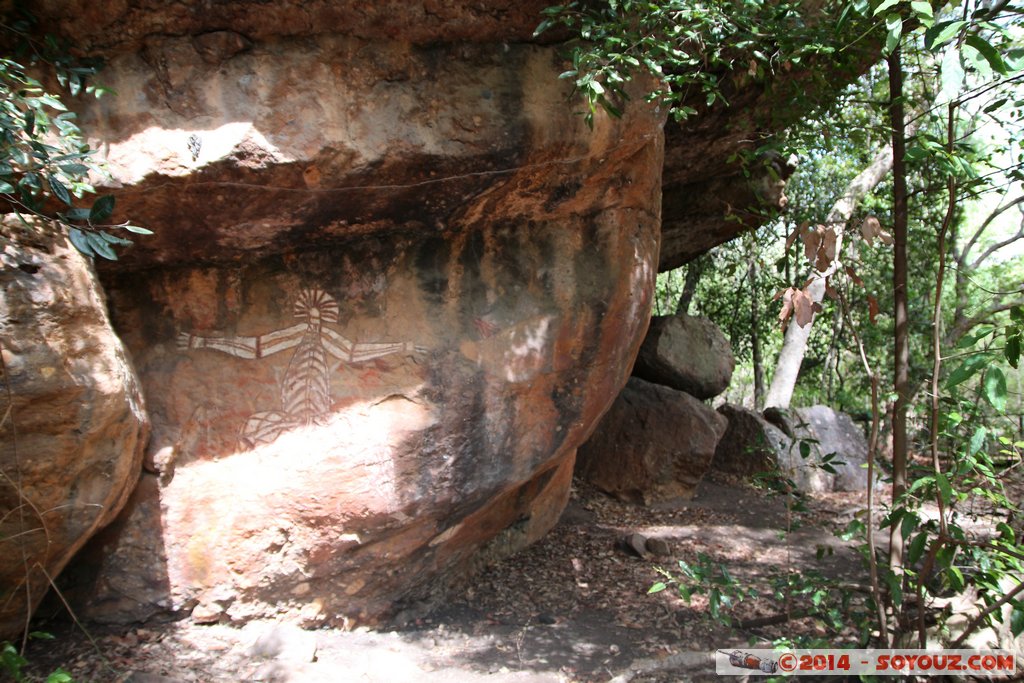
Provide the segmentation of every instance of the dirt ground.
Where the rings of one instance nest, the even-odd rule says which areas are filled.
[[[145,625],[113,631],[90,626],[90,639],[68,623],[37,624],[57,639],[32,643],[26,653],[36,677],[63,666],[79,683],[133,682],[137,683],[271,681],[400,683],[410,681],[463,683],[519,681],[532,683],[631,681],[638,683],[715,680],[713,654],[717,648],[770,647],[773,639],[819,633],[811,618],[731,632],[710,619],[706,597],[696,595],[688,604],[673,588],[651,595],[647,589],[662,577],[657,568],[678,571],[678,561],[695,562],[699,552],[725,564],[739,583],[764,588],[769,573],[786,568],[816,568],[831,576],[863,576],[857,554],[831,532],[846,525],[864,505],[861,494],[829,494],[807,499],[808,513],[788,513],[783,499],[732,481],[716,478],[702,483],[694,499],[647,508],[619,502],[577,482],[570,504],[557,527],[538,544],[475,576],[453,591],[447,604],[396,631],[304,631],[282,624],[258,622],[241,629],[220,625],[204,626],[183,622]],[[786,606],[768,595],[734,615],[748,621],[784,613]],[[640,556],[621,542],[631,532],[666,543],[646,545],[668,554]],[[820,547],[825,558],[815,560]]]

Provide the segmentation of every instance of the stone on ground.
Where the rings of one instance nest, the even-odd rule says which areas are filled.
[[[726,428],[727,420],[705,404],[688,394],[632,377],[588,441],[579,449],[577,474],[600,489],[620,499],[646,504],[678,498],[690,497],[710,466],[716,445]]]
[[[633,371],[635,376],[685,392],[699,399],[710,399],[722,393],[729,385],[735,365],[735,360],[728,340],[718,327],[708,318],[683,315],[653,317],[648,332],[640,349]]]

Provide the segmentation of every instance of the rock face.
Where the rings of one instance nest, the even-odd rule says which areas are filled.
[[[810,456],[802,466],[809,471],[803,476],[808,482],[808,490],[826,490],[851,491],[864,490],[868,482],[867,471],[864,466],[867,461],[867,445],[865,437],[849,416],[821,404],[793,411],[767,410],[764,416],[796,442],[796,448],[790,448],[790,468],[795,469],[800,466],[799,443],[805,442],[810,451]],[[829,465],[837,472],[833,474],[813,465],[833,453],[835,458]]]
[[[648,322],[659,248],[663,180],[673,212],[660,265],[675,264],[718,242],[734,207],[781,200],[775,183],[761,194],[731,161],[766,130],[745,107],[773,88],[741,75],[729,84],[730,109],[719,108],[670,129],[676,151],[665,157],[662,113],[644,104],[640,85],[623,120],[599,119],[591,132],[572,109],[559,50],[530,37],[547,0],[481,0],[474,3],[224,0],[215,3],[43,0],[32,7],[44,27],[108,61],[102,81],[122,95],[89,104],[80,121],[108,162],[118,221],[127,219],[157,231],[101,272],[114,322],[136,363],[153,426],[143,478],[124,513],[97,539],[75,571],[82,615],[116,621],[139,619],[163,611],[212,622],[286,613],[309,625],[374,621],[408,613],[443,589],[444,577],[532,542],[554,523],[567,498],[575,453],[625,382]],[[709,458],[722,418],[694,407],[694,429],[705,435],[692,453]]]
[[[646,504],[692,495],[696,487],[710,467],[717,443],[727,427],[726,419],[698,400],[684,393],[632,377],[590,438],[579,450],[577,474],[604,491],[624,500]]]
[[[674,316],[660,316],[652,318],[648,333],[642,345],[634,367],[633,374],[649,381],[671,387],[701,399],[713,398],[721,393],[728,387],[735,365],[735,360],[728,340],[717,326],[707,318],[684,315]]]
[[[743,407],[724,403],[717,411],[729,422],[725,433],[718,443],[714,458],[714,468],[719,471],[744,476],[749,476],[773,470],[779,462],[785,462],[793,441],[774,425],[770,423],[757,413]]]
[[[91,267],[77,251],[41,230],[30,232],[13,219],[0,226],[0,388],[0,639],[12,638],[24,628],[27,616],[49,588],[49,577],[56,576],[72,556],[99,528],[110,522],[121,509],[138,478],[147,426],[137,378],[108,320],[105,300]]]
[[[638,105],[622,121],[600,120],[590,132],[569,107],[557,50],[525,45],[430,44],[358,37],[365,28],[335,29],[303,40],[270,36],[201,35],[139,39],[140,50],[111,58],[103,82],[128,96],[101,102],[82,116],[106,151],[123,215],[156,231],[103,273],[115,320],[139,371],[153,423],[144,479],[125,513],[76,568],[83,614],[96,619],[126,622],[169,611],[206,622],[285,614],[307,625],[365,623],[408,614],[444,590],[445,577],[533,542],[554,524],[567,500],[575,452],[624,383],[647,325],[655,272],[660,220],[661,114]]]

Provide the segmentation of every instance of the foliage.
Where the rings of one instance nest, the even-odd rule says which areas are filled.
[[[27,680],[23,670],[29,663],[10,642],[0,642],[0,672],[6,673],[15,683],[21,683]],[[59,668],[47,676],[44,683],[74,683],[72,678],[64,669]],[[30,637],[41,639],[53,639],[51,634],[40,632],[33,632]]]
[[[682,119],[722,100],[727,78],[764,78],[794,60],[849,49],[839,35],[878,35],[883,55],[902,55],[888,64],[906,84],[901,99],[912,128],[899,173],[910,198],[907,230],[910,364],[909,387],[933,413],[910,415],[918,438],[911,448],[934,453],[929,465],[910,465],[907,489],[892,500],[879,527],[872,525],[870,511],[853,522],[843,536],[860,539],[859,548],[872,573],[872,589],[866,597],[842,603],[842,589],[807,572],[800,577],[821,602],[839,599],[841,619],[825,626],[857,625],[863,644],[905,642],[915,635],[924,646],[926,614],[942,623],[949,597],[970,585],[979,589],[983,606],[954,645],[992,619],[999,606],[1009,605],[1013,634],[1024,632],[1020,509],[1003,492],[1002,473],[1021,464],[1022,440],[1004,413],[1023,408],[1009,369],[1018,370],[1024,323],[1024,271],[1021,261],[999,256],[1024,240],[1024,213],[1020,228],[994,227],[1007,209],[1024,205],[1024,140],[1020,134],[1024,56],[1021,12],[1003,3],[931,3],[915,0],[851,0],[839,4],[832,41],[804,26],[791,26],[793,7],[779,6],[769,59],[757,30],[745,22],[764,8],[744,2],[727,37],[715,5],[700,4],[683,13],[681,3],[606,3],[584,10],[574,3],[549,9],[547,22],[576,28],[583,41],[573,47],[573,70],[566,72],[589,103],[591,117],[598,106],[618,114],[629,72],[648,73],[660,81],[650,94]],[[788,291],[789,311],[809,317],[800,307],[806,269],[801,252],[806,252],[818,271],[834,259],[843,262],[828,282],[837,298],[823,302],[818,316],[833,319],[831,337],[813,337],[802,377],[805,400],[822,400],[824,382],[806,370],[822,364],[828,395],[855,412],[871,410],[879,421],[875,367],[889,365],[896,316],[879,303],[890,297],[895,268],[885,245],[850,239],[842,253],[827,253],[825,214],[847,182],[888,138],[890,93],[883,72],[875,70],[841,96],[839,106],[765,143],[798,152],[802,161],[788,187],[791,212],[761,231],[761,238],[725,246],[710,256],[693,304],[727,330],[741,361],[752,359],[745,340],[760,337],[770,316],[746,315],[767,288]],[[755,596],[706,555],[661,576],[652,593],[676,585],[682,597],[705,594],[712,616],[736,626],[728,611]],[[845,227],[848,235],[863,225],[869,238],[893,223],[901,209],[890,201],[891,187],[883,183]],[[682,275],[661,275],[657,297],[662,314],[669,312],[682,287]],[[891,529],[891,543],[904,547],[902,555],[878,555],[871,532]],[[999,206],[979,221],[976,207],[990,195],[1000,196]],[[969,522],[981,516],[991,531],[980,535]],[[780,492],[792,491],[784,478],[773,477]],[[806,53],[788,39],[794,35],[808,44]],[[943,287],[943,275],[952,267],[953,286]],[[839,377],[840,389],[832,394],[831,376]],[[783,235],[802,239],[780,247]]]
[[[130,245],[131,241],[109,231],[114,229],[139,234],[151,234],[150,230],[125,223],[112,225],[108,223],[114,211],[115,200],[112,195],[100,196],[88,208],[75,205],[87,194],[96,193],[89,176],[102,177],[103,170],[76,124],[76,114],[68,109],[62,99],[29,74],[29,68],[14,59],[0,57],[0,197],[6,206],[1,210],[22,216],[28,214],[44,218],[66,233],[74,246],[85,255],[117,259],[115,248]],[[19,39],[21,50],[30,57],[28,64],[45,63],[51,66],[59,83],[73,98],[83,92],[99,97],[109,91],[88,81],[100,67],[95,63],[72,61],[52,36],[39,45],[28,33],[32,24],[25,20],[2,27]]]
[[[568,27],[581,39],[571,47],[572,68],[560,76],[571,80],[588,105],[586,121],[591,126],[598,107],[617,117],[628,97],[624,86],[638,74],[644,74],[657,83],[648,92],[648,98],[665,106],[678,121],[697,113],[697,106],[711,107],[718,102],[727,103],[726,75],[738,72],[760,81],[777,72],[802,66],[814,56],[834,54],[837,46],[807,22],[802,3],[792,0],[777,2],[765,0],[665,0],[656,3],[637,0],[612,0],[596,3],[576,1],[547,8],[535,36],[557,25]]]

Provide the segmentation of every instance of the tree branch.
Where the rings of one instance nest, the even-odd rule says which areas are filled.
[[[1024,239],[1024,221],[1023,219],[1021,225],[1016,233],[1007,239],[992,245],[983,252],[971,265],[972,270],[980,267],[981,263],[995,252],[1021,239]]]
[[[1024,306],[1024,299],[1015,299],[1015,300],[994,305],[982,313],[958,322],[949,330],[945,336],[945,344],[949,346],[955,345],[968,331],[981,324],[989,321],[991,317],[1000,312],[1006,311],[1016,307]]]
[[[972,236],[961,252],[965,262],[969,253],[993,221],[1000,215],[1012,207],[1019,205],[1024,204],[1024,195],[1023,195],[1004,205],[1002,204],[992,211],[986,218]],[[975,261],[975,266],[989,254],[986,252],[985,256]]]

